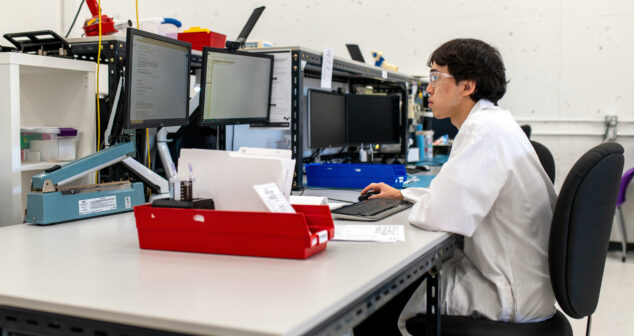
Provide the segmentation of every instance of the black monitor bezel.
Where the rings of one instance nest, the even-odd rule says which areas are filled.
[[[202,61],[202,65],[199,102],[200,113],[199,124],[203,126],[236,125],[247,124],[268,123],[270,119],[272,89],[272,84],[274,65],[274,56],[266,54],[240,51],[230,51],[227,49],[222,48],[204,47],[202,51],[203,55]],[[266,58],[270,60],[269,90],[266,117],[254,118],[234,118],[218,120],[219,119],[205,119],[205,106],[204,102],[206,91],[206,77],[209,52],[238,55],[250,57],[262,58]]]
[[[340,147],[347,146],[347,127],[346,104],[346,94],[337,92],[317,89],[307,89],[307,123],[306,121],[307,142],[308,148],[315,149],[319,148]],[[337,144],[331,144],[326,147],[314,147],[312,142],[311,135],[312,137],[311,128],[311,94],[315,92],[316,93],[336,96],[340,96],[344,98],[344,104],[343,108],[344,116],[344,139],[343,143]]]
[[[401,117],[400,102],[401,96],[393,94],[383,95],[373,95],[367,94],[363,95],[357,94],[347,94],[346,97],[345,107],[346,119],[346,143],[350,146],[355,146],[363,144],[399,144],[401,141]],[[359,96],[367,97],[367,99],[389,99],[394,106],[392,111],[394,119],[392,124],[391,124],[393,135],[392,139],[387,141],[370,141],[366,142],[354,141],[350,138],[350,134],[351,122],[349,117],[350,113],[350,102],[349,97],[361,97]]]
[[[187,125],[189,122],[189,95],[191,64],[191,43],[186,42],[132,28],[128,28],[126,34],[126,58],[125,81],[125,93],[126,103],[124,125],[125,129],[138,129],[171,126],[176,126]],[[132,39],[135,35],[157,40],[163,42],[182,46],[187,48],[188,58],[188,70],[186,84],[188,94],[185,100],[185,112],[182,117],[170,119],[161,119],[145,120],[141,123],[136,123],[132,124],[130,119],[131,99],[132,72],[130,66],[132,58],[133,46]]]

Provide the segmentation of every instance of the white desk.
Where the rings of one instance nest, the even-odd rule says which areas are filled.
[[[352,327],[404,288],[423,272],[439,263],[438,249],[442,249],[445,258],[458,239],[445,233],[428,232],[408,225],[406,211],[387,218],[381,224],[405,224],[406,241],[398,243],[371,243],[329,242],[326,250],[306,260],[294,260],[145,250],[139,249],[133,213],[128,213],[48,226],[21,224],[0,228],[0,270],[0,305],[175,332],[211,335],[276,335],[337,334]]]

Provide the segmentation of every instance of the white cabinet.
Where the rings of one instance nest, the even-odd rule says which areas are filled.
[[[96,145],[96,108],[95,81],[96,63],[54,57],[0,52],[0,226],[22,223],[26,206],[26,195],[30,189],[30,180],[32,176],[58,163],[51,162],[32,164],[22,164],[20,152],[20,127],[27,126],[73,127],[79,130],[77,146],[77,157],[82,157],[94,152]]]

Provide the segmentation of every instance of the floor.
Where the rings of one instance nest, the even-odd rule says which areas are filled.
[[[605,268],[600,297],[598,306],[592,318],[591,335],[597,336],[620,335],[634,335],[634,252],[630,251],[628,255],[628,259],[626,263],[621,263],[621,253],[613,252],[609,253]],[[586,325],[587,319],[578,320],[569,319],[572,325],[575,336],[581,336],[585,335]]]

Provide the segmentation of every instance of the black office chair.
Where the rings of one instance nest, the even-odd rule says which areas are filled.
[[[554,185],[555,175],[555,164],[553,156],[547,147],[535,141],[531,140],[530,141],[535,151],[542,166]]]
[[[532,129],[530,125],[526,124],[520,126],[523,131],[530,140]]]
[[[558,303],[565,313],[574,318],[588,317],[587,335],[590,330],[590,316],[595,311],[598,301],[617,195],[624,162],[623,147],[616,143],[604,143],[588,151],[574,165],[564,181],[555,207],[550,234],[548,256],[551,283]],[[558,310],[553,317],[543,322],[531,323],[517,323],[493,321],[468,317],[452,316],[442,316],[442,335],[490,336],[507,335],[559,335],[572,336],[572,330],[567,318]],[[423,335],[425,330],[425,315],[419,315],[407,321],[407,329],[413,335]]]

